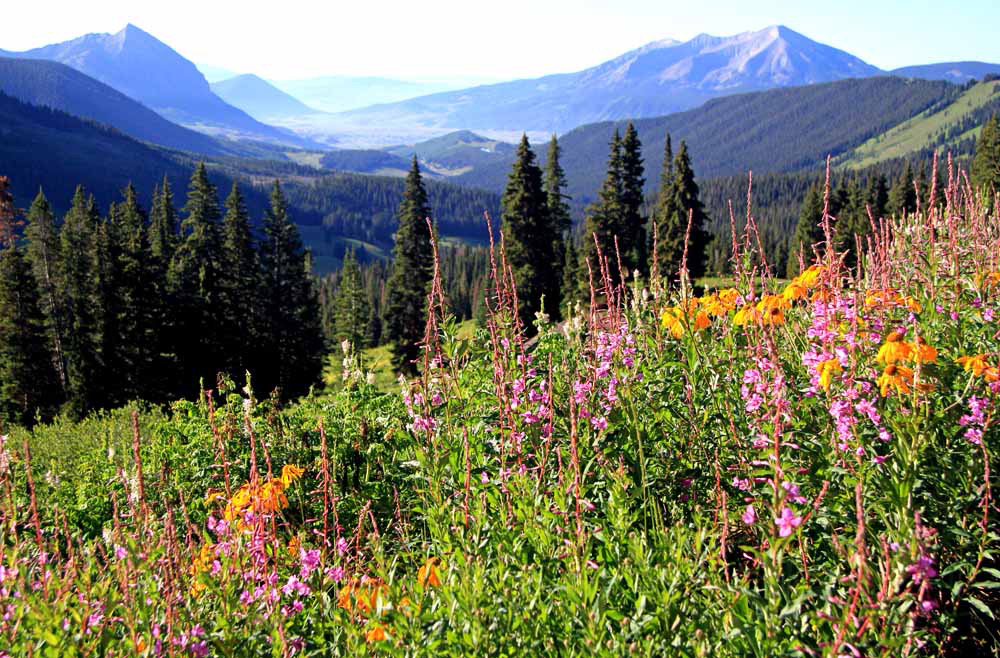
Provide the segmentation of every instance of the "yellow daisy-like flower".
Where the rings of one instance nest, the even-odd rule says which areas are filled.
[[[736,312],[733,318],[733,324],[736,326],[742,326],[750,324],[758,324],[761,316],[761,313],[752,305],[748,305]]]
[[[366,633],[366,642],[370,644],[384,641],[388,638],[384,628],[381,624],[376,624]]]
[[[936,363],[938,354],[936,349],[927,344],[923,337],[918,337],[916,343],[911,343],[911,357],[915,362],[926,363]]]
[[[682,310],[675,306],[670,307],[665,310],[661,319],[662,327],[670,331],[673,338],[680,339],[684,334],[685,330]]]
[[[986,355],[981,354],[958,357],[955,361],[960,364],[966,372],[970,372],[975,376],[982,376],[991,366],[986,360]]]
[[[763,313],[769,312],[776,309],[782,311],[787,310],[791,308],[791,301],[780,295],[764,295],[756,306],[757,310]]]
[[[808,296],[808,288],[803,284],[797,281],[793,281],[787,286],[782,293],[782,297],[786,299],[787,301],[792,302],[804,299]]]
[[[721,303],[725,305],[728,310],[735,310],[741,299],[741,296],[738,290],[734,288],[728,288],[718,292],[718,297]]]
[[[912,354],[912,348],[909,343],[902,341],[902,334],[898,332],[891,332],[887,337],[885,342],[880,348],[876,358],[876,362],[889,365],[902,361],[909,360]]]
[[[828,269],[824,266],[814,264],[801,273],[794,281],[809,289],[813,288],[818,284],[821,277]]]
[[[827,393],[828,393],[834,376],[842,372],[842,366],[837,358],[833,358],[822,362],[818,365],[817,370],[820,375],[820,384]]]
[[[281,480],[287,488],[293,484],[299,479],[301,478],[305,471],[301,468],[293,464],[287,464],[282,468]]]
[[[895,390],[896,394],[904,395],[909,394],[911,390],[910,386],[913,382],[914,373],[911,369],[904,366],[888,365],[884,370],[882,375],[878,378],[877,383],[882,397],[886,397],[890,390]]]

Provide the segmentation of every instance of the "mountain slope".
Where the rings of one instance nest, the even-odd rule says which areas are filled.
[[[878,69],[843,51],[815,42],[783,26],[775,26],[726,38],[701,35],[685,43],[670,40],[652,43],[598,66],[583,71],[489,85],[420,97],[402,102],[371,107],[340,114],[343,128],[360,128],[363,123],[476,130],[565,131],[579,125],[600,120],[661,115],[694,107],[713,97],[763,89],[817,83],[879,74]]]
[[[312,114],[318,112],[292,96],[284,92],[254,74],[244,74],[210,84],[211,89],[214,93],[228,103],[263,121],[274,118]]]
[[[848,152],[870,138],[926,110],[945,107],[961,95],[962,88],[945,82],[901,79],[893,77],[876,77],[745,94],[715,99],[692,111],[634,121],[642,142],[648,191],[654,190],[661,169],[666,133],[671,133],[675,153],[682,139],[688,144],[696,173],[700,178],[766,172],[814,171],[822,168],[825,158]],[[576,129],[560,137],[561,161],[569,181],[568,193],[573,196],[578,207],[592,201],[605,175],[609,143],[615,130],[623,134],[626,121],[593,123]],[[510,166],[509,162],[483,167],[454,179],[463,184],[502,191]],[[536,145],[540,161],[545,162],[545,149]]]
[[[0,57],[0,91],[27,103],[45,106],[110,125],[134,138],[170,148],[211,155],[226,153],[221,143],[206,135],[171,123],[155,112],[112,88],[63,64],[52,61],[16,59]]]
[[[516,155],[517,147],[512,144],[487,138],[468,131],[464,130],[451,133],[415,144],[385,148],[387,152],[406,159],[416,155],[421,163],[433,171],[446,175],[455,175],[497,162],[508,162]]]
[[[242,111],[228,104],[213,93],[204,77],[193,64],[168,46],[142,30],[130,24],[116,34],[88,34],[73,40],[18,53],[7,53],[15,57],[58,61],[106,84],[153,109],[169,120],[206,132],[240,138],[262,139],[299,145],[304,141],[289,132],[261,123]]]
[[[890,74],[902,77],[932,80],[943,80],[959,84],[963,84],[973,80],[981,80],[988,75],[1000,75],[1000,64],[996,64],[974,61],[964,61],[962,62],[949,62],[905,67],[892,70]]]

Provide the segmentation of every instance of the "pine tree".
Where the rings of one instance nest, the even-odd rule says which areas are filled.
[[[814,183],[810,188],[803,202],[787,262],[786,276],[791,279],[800,273],[800,257],[806,266],[810,265],[814,259],[814,249],[825,239],[822,224],[824,205],[824,194],[823,189],[819,183]]]
[[[146,231],[146,213],[140,206],[135,188],[131,184],[125,189],[123,202],[115,206],[111,214],[111,224],[108,228],[114,244],[112,251],[116,266],[112,292],[115,332],[104,342],[109,352],[105,359],[108,369],[115,373],[115,379],[121,391],[119,402],[150,397],[153,392],[148,385],[155,366],[154,351],[154,324],[160,319],[154,316],[154,292],[149,285],[151,257]]]
[[[994,194],[1000,190],[1000,125],[997,114],[994,113],[984,125],[977,141],[975,155],[972,163],[970,175],[971,181],[974,187],[985,191],[990,194]]]
[[[13,423],[31,427],[37,413],[44,420],[50,419],[61,396],[58,377],[50,350],[50,340],[41,308],[37,285],[21,246],[13,242],[0,246],[0,420],[4,425]]]
[[[24,235],[27,243],[27,256],[39,289],[42,310],[44,315],[54,361],[60,384],[61,391],[64,395],[67,385],[65,349],[64,345],[67,321],[65,305],[59,293],[61,277],[61,266],[59,234],[52,208],[41,189],[37,195],[29,211]]]
[[[100,350],[99,283],[97,255],[97,218],[82,186],[76,190],[71,207],[64,219],[60,234],[60,259],[62,263],[62,272],[57,293],[65,305],[67,322],[64,346],[67,366],[67,411],[77,419],[101,404],[101,382],[104,372]]]
[[[561,295],[562,295],[564,312],[562,317],[568,317],[572,311],[572,306],[580,299],[580,290],[579,255],[572,237],[568,236],[565,242],[564,263],[562,268],[563,276]]]
[[[222,251],[219,222],[220,212],[216,188],[209,182],[204,164],[197,166],[190,183],[184,211],[187,215],[181,226],[184,236],[173,255],[168,276],[168,284],[172,290],[177,310],[176,352],[180,367],[181,390],[190,392],[200,382],[209,387],[215,386],[217,373],[225,365],[220,357],[221,339],[220,327],[215,317],[221,296],[220,275],[222,267]]]
[[[383,333],[392,346],[392,362],[395,371],[414,375],[417,369],[415,364],[420,352],[420,343],[424,336],[428,287],[433,274],[433,251],[426,220],[430,215],[427,194],[422,181],[417,160],[414,156],[411,169],[407,177],[403,200],[399,210],[399,227],[395,235],[394,256],[392,271],[388,281]]]
[[[177,330],[179,323],[179,310],[171,276],[171,266],[179,241],[177,213],[169,180],[165,176],[162,184],[154,189],[148,230],[149,258],[149,296],[152,316],[156,319],[157,331],[153,334],[150,347],[153,363],[146,387],[152,399],[164,399],[182,394],[187,387],[181,381],[177,352],[180,337]]]
[[[559,290],[561,283],[556,266],[556,246],[560,235],[548,212],[548,200],[542,181],[542,172],[535,163],[535,158],[526,136],[522,136],[515,162],[509,175],[503,199],[503,230],[507,257],[518,289],[519,313],[522,325],[529,333],[533,333],[535,314],[544,307],[548,315],[558,317],[560,307]]]
[[[260,369],[264,376],[265,390],[276,388],[287,399],[303,395],[320,380],[324,342],[320,318],[319,303],[308,266],[310,260],[303,246],[299,232],[288,216],[287,202],[280,185],[276,179],[271,194],[271,205],[264,222],[262,242],[260,252],[263,280],[263,301],[262,336],[264,363]]]
[[[338,341],[349,341],[357,351],[367,346],[367,332],[370,313],[367,292],[364,288],[356,256],[353,249],[348,252],[344,260],[341,276],[340,286],[336,300],[335,325],[335,334]]]
[[[634,124],[629,122],[622,143],[622,187],[621,191],[622,221],[622,233],[619,237],[619,246],[627,276],[633,271],[638,270],[643,274],[647,273],[646,231],[645,227],[646,219],[643,214],[644,195],[643,191],[645,183],[643,161],[641,154],[641,145]]]
[[[908,162],[904,172],[891,189],[889,193],[887,210],[892,216],[897,217],[915,212],[917,199],[914,187],[914,176],[911,164]]]
[[[598,201],[590,206],[586,218],[580,269],[581,287],[589,287],[589,271],[593,270],[596,286],[602,285],[601,276],[601,267],[598,257],[598,245],[602,257],[608,260],[610,281],[611,285],[615,285],[620,279],[615,238],[623,233],[624,226],[622,202],[623,176],[622,145],[619,133],[615,131],[611,144],[606,177],[599,192]],[[590,266],[590,270],[585,266],[588,262]]]
[[[655,236],[651,236],[651,240],[655,237],[656,245],[657,270],[660,276],[672,280],[677,276],[682,264],[684,244],[688,219],[687,213],[677,206],[677,198],[675,192],[675,175],[671,136],[667,133],[665,147],[664,160],[654,217],[656,224]],[[650,254],[654,245],[650,244]]]
[[[259,260],[255,247],[248,210],[238,185],[235,181],[225,203],[226,211],[222,226],[222,258],[223,274],[220,289],[220,298],[217,316],[222,326],[222,366],[224,371],[238,382],[247,370],[253,372],[256,368],[252,346],[258,333],[259,317],[258,313],[261,293],[262,280]]]
[[[554,134],[550,141],[546,165],[544,185],[546,196],[546,204],[550,221],[556,233],[556,243],[554,247],[556,271],[555,275],[557,279],[566,282],[567,278],[564,270],[567,250],[568,234],[572,227],[571,215],[567,201],[569,197],[564,193],[567,183],[565,173],[560,163],[561,151],[557,138]],[[575,296],[575,278],[573,289],[567,288],[564,284],[560,289],[560,299],[565,300]]]
[[[669,192],[671,200],[658,204],[663,214],[659,218],[660,224],[658,230],[659,249],[662,255],[659,265],[661,276],[673,277],[679,270],[683,259],[685,237],[687,241],[687,272],[692,279],[704,276],[708,244],[711,238],[705,228],[707,217],[700,199],[700,191],[696,181],[686,143],[682,141],[672,166],[673,180]],[[691,228],[688,235],[689,220]]]

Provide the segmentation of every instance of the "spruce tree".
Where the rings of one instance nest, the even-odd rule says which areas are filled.
[[[266,390],[277,389],[287,400],[304,394],[320,380],[324,344],[319,305],[309,266],[310,260],[303,246],[299,231],[288,215],[287,201],[277,179],[272,189],[270,208],[265,218],[260,252],[263,280],[262,322],[263,334],[262,339],[264,364],[259,369],[262,373]]]
[[[391,345],[393,367],[395,371],[411,375],[417,373],[416,361],[420,353],[420,344],[424,336],[428,289],[433,273],[433,250],[426,220],[430,215],[427,193],[424,187],[416,157],[414,157],[405,185],[404,197],[399,210],[399,227],[395,235],[394,256],[392,271],[387,284],[387,294],[383,328],[384,336]]]
[[[619,238],[619,246],[627,276],[634,270],[639,270],[643,274],[647,273],[646,231],[645,227],[646,219],[643,214],[644,195],[643,191],[645,183],[643,161],[641,154],[641,145],[634,124],[629,122],[622,143],[622,185],[621,192],[622,222],[622,232]]]
[[[220,326],[216,319],[221,292],[222,249],[219,222],[221,216],[216,188],[209,182],[203,162],[196,168],[189,185],[188,196],[184,211],[186,216],[181,226],[183,237],[172,258],[168,279],[177,311],[176,352],[180,368],[181,391],[193,392],[200,383],[207,387],[214,387],[217,374],[224,365],[220,355],[222,347]]]
[[[51,349],[62,392],[64,395],[67,387],[66,364],[64,345],[67,322],[65,305],[59,293],[61,282],[61,266],[59,234],[52,208],[44,194],[40,189],[28,212],[27,223],[24,234],[27,245],[27,256],[38,286],[42,308],[51,345]]]
[[[664,158],[654,215],[656,226],[655,236],[651,236],[651,240],[655,238],[657,269],[660,276],[672,280],[676,278],[681,267],[687,223],[687,213],[678,207],[675,191],[675,174],[671,138],[668,133],[666,137]],[[650,254],[654,247],[650,242]]]
[[[556,279],[566,282],[565,268],[568,234],[572,227],[571,215],[567,201],[569,197],[564,193],[567,183],[565,173],[560,163],[561,151],[557,138],[554,134],[550,141],[546,165],[544,185],[547,199],[546,203],[550,221],[557,235],[554,250],[556,257]],[[560,298],[564,300],[574,297],[575,290],[562,286],[560,290]]]
[[[787,278],[792,278],[800,274],[800,257],[807,267],[814,261],[814,251],[825,238],[822,223],[824,204],[824,194],[822,186],[818,183],[814,183],[810,188],[803,202],[787,262],[786,273]]]
[[[257,365],[254,361],[255,352],[252,348],[258,333],[260,300],[262,283],[261,269],[255,246],[249,215],[244,198],[235,180],[225,203],[226,211],[222,226],[222,264],[223,268],[217,317],[222,326],[222,369],[236,381],[241,381],[246,371],[254,371]]]
[[[563,276],[561,294],[563,302],[563,317],[568,317],[572,311],[574,304],[580,299],[580,289],[579,256],[573,237],[568,235],[565,241],[564,263],[562,269]]]
[[[549,215],[547,194],[543,186],[542,176],[526,136],[522,136],[515,162],[509,175],[503,199],[503,230],[507,256],[518,289],[519,313],[522,325],[529,333],[534,333],[535,314],[544,307],[549,315],[558,318],[560,306],[558,269],[556,249],[559,238],[559,231]]]
[[[120,402],[151,397],[155,393],[148,385],[156,363],[154,352],[154,328],[160,319],[154,315],[155,309],[154,289],[149,286],[151,257],[146,231],[147,215],[140,205],[135,188],[131,184],[125,189],[123,201],[115,206],[111,214],[111,224],[108,228],[114,242],[113,254],[116,264],[113,291],[114,332],[105,343],[108,354],[105,360],[120,389]]]
[[[83,187],[79,186],[74,195],[71,207],[64,219],[60,234],[60,258],[62,265],[58,294],[64,304],[67,318],[65,348],[67,387],[66,398],[67,410],[71,416],[78,418],[98,407],[101,401],[101,382],[104,372],[101,354],[99,281],[97,255],[97,221]]]
[[[357,259],[353,249],[347,253],[343,265],[339,290],[336,297],[335,314],[335,334],[337,341],[349,341],[357,351],[367,346],[367,333],[370,316],[368,294],[364,287]]]
[[[621,137],[616,129],[611,144],[606,177],[599,192],[598,201],[589,207],[585,224],[581,257],[580,275],[582,288],[589,286],[589,271],[586,265],[588,262],[594,275],[596,286],[602,286],[601,266],[598,260],[598,245],[601,254],[608,262],[609,268],[610,284],[614,285],[620,281],[615,238],[624,232],[623,211],[622,205],[623,171]],[[623,261],[622,273],[625,273]]]
[[[700,199],[700,191],[696,181],[686,143],[682,141],[672,166],[673,180],[669,190],[670,199],[658,203],[659,223],[658,234],[660,257],[659,267],[661,276],[675,277],[683,260],[685,238],[687,238],[687,272],[692,279],[704,276],[707,254],[707,246],[712,236],[706,231],[707,217]],[[691,227],[688,235],[689,219]]]
[[[970,174],[971,182],[975,188],[986,191],[990,195],[995,194],[1000,188],[1000,125],[997,114],[994,113],[984,125],[977,141],[975,154],[972,164]]]
[[[915,179],[911,164],[908,162],[902,175],[896,182],[890,190],[887,209],[892,216],[897,217],[915,212],[917,199],[914,184]]]
[[[146,385],[152,399],[163,399],[182,394],[188,387],[182,385],[177,354],[180,336],[177,331],[179,324],[179,310],[171,277],[171,266],[179,241],[177,213],[169,180],[165,176],[163,182],[154,189],[148,230],[149,258],[149,295],[152,317],[156,318],[157,331],[152,336],[150,349],[153,356],[153,366]]]
[[[61,396],[58,378],[50,348],[51,343],[40,303],[38,288],[24,253],[24,248],[12,241],[0,246],[0,420],[5,425],[13,423],[31,427],[37,413],[45,421],[51,418]]]

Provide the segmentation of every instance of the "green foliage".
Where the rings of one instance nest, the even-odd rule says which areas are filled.
[[[694,175],[686,143],[682,141],[677,157],[669,165],[665,164],[661,177],[661,184],[655,214],[657,225],[657,265],[660,275],[672,280],[679,274],[687,248],[687,271],[691,277],[701,277],[705,274],[707,248],[711,237],[706,230],[707,218]],[[665,163],[672,149],[669,134],[666,141]],[[690,235],[687,230],[690,222]]]
[[[976,149],[970,172],[970,178],[973,185],[989,193],[993,193],[1000,188],[1000,122],[995,112],[988,121],[984,124],[976,145]]]
[[[336,342],[347,341],[358,350],[367,346],[368,325],[370,320],[370,311],[367,292],[364,287],[357,260],[352,250],[348,255],[344,262],[340,285],[335,304],[334,329],[333,335]]]

